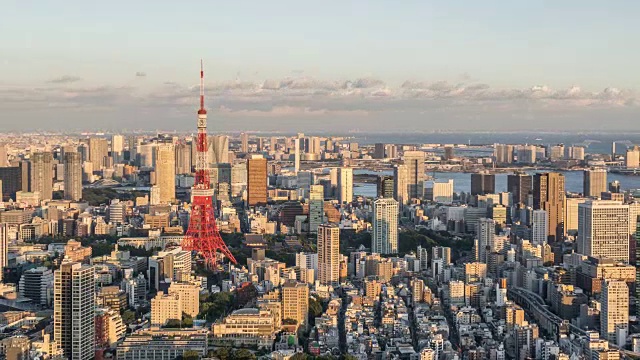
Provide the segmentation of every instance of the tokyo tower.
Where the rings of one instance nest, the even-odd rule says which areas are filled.
[[[184,249],[197,252],[204,258],[206,264],[210,266],[215,265],[217,261],[216,251],[219,251],[236,265],[238,263],[222,239],[216,224],[213,203],[213,190],[210,186],[209,172],[207,164],[207,112],[204,106],[204,75],[203,66],[201,60],[200,83],[200,107],[198,111],[197,126],[195,180],[192,190],[192,203],[189,227],[182,245]]]

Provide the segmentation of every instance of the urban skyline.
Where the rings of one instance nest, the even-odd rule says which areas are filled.
[[[0,59],[0,171],[0,358],[9,360],[200,359],[235,360],[579,360],[640,358],[640,127],[640,97],[633,89],[638,79],[626,71],[636,65],[640,53],[626,42],[629,32],[640,29],[635,14],[640,5],[586,1],[522,3],[442,3],[410,0],[399,4],[384,0],[306,4],[285,0],[281,2],[207,3],[202,1],[92,4],[73,0],[61,5],[7,4],[8,19],[0,24],[0,42],[8,46]],[[200,58],[199,86],[192,85],[196,77],[192,58]]]

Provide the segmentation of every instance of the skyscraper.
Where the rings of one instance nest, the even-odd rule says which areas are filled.
[[[222,163],[229,163],[229,140],[228,136],[224,135],[214,135],[210,137],[208,155],[209,159],[209,163],[213,164]]]
[[[471,195],[480,195],[491,194],[495,193],[495,174],[491,174],[486,172],[482,172],[478,173],[471,173]]]
[[[524,173],[515,173],[507,176],[507,191],[512,193],[513,201],[513,205],[523,204],[527,203],[528,196],[532,189],[532,185],[533,181],[532,176]]]
[[[514,148],[513,145],[498,144],[494,144],[494,156],[496,163],[500,165],[513,163],[513,152]]]
[[[246,153],[250,152],[249,151],[249,136],[248,134],[243,132],[240,136],[241,142],[241,152]]]
[[[607,192],[607,170],[602,168],[595,168],[593,169],[585,169],[583,173],[583,192],[585,197],[595,197],[599,198],[602,192]]]
[[[115,163],[121,163],[124,159],[124,137],[121,135],[114,135],[112,136],[111,145],[111,151],[114,164]]]
[[[374,151],[373,158],[376,159],[384,159],[385,157],[385,144],[381,143],[376,143],[374,146]]]
[[[300,170],[300,139],[295,137],[294,142],[294,172],[297,174]]]
[[[247,163],[247,202],[248,206],[265,205],[267,202],[267,160],[264,158],[250,158]]]
[[[532,243],[536,245],[542,245],[546,244],[547,240],[548,230],[548,216],[545,210],[538,209],[533,211],[532,222]]]
[[[631,168],[635,169],[640,167],[640,149],[637,145],[632,148],[627,150],[626,155],[625,164],[626,162],[626,168]]]
[[[406,168],[408,200],[416,198],[421,199],[423,196],[423,184],[425,177],[425,165],[424,167],[425,153],[422,151],[405,151],[403,157]]]
[[[68,262],[61,265],[59,270],[54,271],[54,339],[59,343],[64,354],[68,359],[77,360],[94,359],[95,323],[95,272],[94,267],[75,262]]]
[[[397,200],[401,208],[410,200],[408,196],[408,189],[407,166],[404,164],[401,164],[394,166],[394,199]]]
[[[476,232],[477,240],[477,246],[476,250],[477,256],[477,261],[487,264],[488,262],[488,256],[492,251],[495,246],[495,220],[488,218],[479,218],[477,224],[477,228]]]
[[[318,262],[318,278],[321,284],[329,284],[333,285],[339,283],[339,267],[340,257],[339,240],[340,230],[337,224],[321,224],[318,228],[317,240]]]
[[[449,204],[453,202],[454,184],[454,179],[449,179],[446,181],[438,180],[428,181],[426,182],[425,193],[425,199],[433,201],[439,203]]]
[[[1,191],[2,199],[5,201],[11,198],[15,200],[16,192],[18,191],[22,191],[23,187],[23,174],[21,165],[14,167],[0,167],[0,181],[2,185]]]
[[[106,159],[108,156],[108,140],[101,138],[89,138],[89,161],[92,162],[94,170],[99,170],[105,167],[106,163]]]
[[[398,252],[398,202],[391,198],[382,198],[374,201],[373,208],[373,215],[372,252],[383,254],[393,254]]]
[[[76,152],[65,152],[64,157],[64,197],[66,200],[79,201],[82,197],[82,166],[81,155]]]
[[[180,143],[180,144],[175,145],[175,174],[192,174],[192,167],[191,165],[192,161],[191,157],[192,153],[191,144]]]
[[[547,211],[548,221],[548,238],[550,242],[556,242],[562,240],[564,233],[564,207],[566,194],[565,193],[565,178],[563,174],[557,173],[543,173],[534,175],[533,182],[533,209],[542,209]]]
[[[309,231],[314,233],[317,232],[318,226],[324,222],[324,187],[321,185],[309,185]]]
[[[353,169],[348,167],[341,167],[338,171],[338,184],[339,198],[340,204],[349,203],[353,202]]]
[[[616,201],[600,200],[592,200],[579,205],[578,212],[578,230],[577,247],[578,253],[589,256],[595,257],[602,256],[624,262],[629,262],[629,206]]]
[[[601,302],[600,321],[600,333],[601,337],[608,341],[615,343],[619,346],[623,346],[629,331],[629,290],[627,285],[624,281],[608,280],[603,285],[603,289]]]
[[[4,269],[8,264],[8,243],[7,224],[0,223],[0,282],[4,281],[3,280]]]
[[[39,192],[41,200],[52,199],[53,187],[53,156],[51,152],[37,152],[31,155],[29,172],[30,174],[30,192]]]
[[[386,198],[393,198],[394,194],[394,180],[393,176],[378,176],[377,181],[377,197]]]
[[[156,176],[156,183],[160,190],[160,202],[164,204],[172,203],[175,199],[175,152],[173,144],[168,143],[166,144],[159,144],[156,149],[157,152],[156,157],[156,164],[155,168]]]

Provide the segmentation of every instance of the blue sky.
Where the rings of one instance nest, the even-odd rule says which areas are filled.
[[[49,87],[46,92],[37,94],[44,103],[55,104],[50,112],[63,119],[66,112],[78,111],[66,99],[79,99],[89,89],[99,96],[118,100],[96,109],[108,120],[108,112],[119,118],[119,112],[141,100],[158,99],[148,95],[171,96],[162,85],[168,82],[179,84],[176,104],[187,105],[182,97],[197,81],[198,60],[204,58],[210,86],[227,82],[246,82],[260,86],[263,81],[299,78],[341,82],[358,79],[375,79],[381,81],[368,91],[358,93],[359,98],[386,91],[389,98],[406,100],[406,91],[397,90],[407,81],[421,83],[420,88],[429,88],[428,104],[408,106],[394,102],[387,107],[361,103],[352,95],[331,93],[331,99],[339,98],[340,103],[327,104],[327,97],[308,95],[307,103],[288,101],[292,91],[269,94],[268,105],[288,109],[273,115],[296,113],[293,108],[304,108],[303,114],[330,116],[337,110],[361,111],[378,116],[382,112],[411,109],[431,113],[436,105],[442,118],[448,117],[446,109],[457,104],[434,104],[443,94],[433,94],[432,84],[447,82],[455,91],[446,90],[450,99],[463,83],[465,89],[480,84],[490,87],[491,95],[484,89],[482,99],[500,97],[501,102],[497,108],[484,104],[470,113],[505,118],[496,120],[497,126],[510,120],[499,112],[514,96],[502,96],[519,90],[517,98],[527,97],[533,86],[545,86],[545,104],[539,109],[528,102],[525,107],[535,119],[542,110],[549,111],[548,97],[553,99],[554,115],[579,118],[576,106],[601,106],[604,97],[611,106],[611,93],[603,93],[604,88],[615,88],[616,100],[611,114],[636,114],[627,107],[635,102],[639,76],[640,52],[637,47],[640,30],[640,3],[633,1],[404,1],[166,1],[30,1],[4,0],[0,14],[0,91],[27,94],[35,88]],[[222,88],[220,103],[211,104],[222,109],[222,114],[252,118],[257,110],[264,116],[265,101],[247,101],[247,93]],[[36,115],[22,112],[18,101],[5,105],[0,104],[0,126],[3,113],[24,116],[27,121]],[[573,96],[565,108],[558,102],[572,86],[580,86],[581,96]],[[518,104],[512,112],[521,112],[523,104]],[[95,93],[96,88],[111,90],[106,93]],[[478,106],[478,95],[473,95],[473,105]],[[467,90],[464,104],[470,104]],[[81,103],[89,108],[97,103]]]

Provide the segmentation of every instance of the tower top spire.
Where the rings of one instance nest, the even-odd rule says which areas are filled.
[[[198,114],[201,115],[206,115],[207,113],[206,109],[204,107],[204,79],[203,62],[201,58],[200,82],[200,109],[198,110]]]

